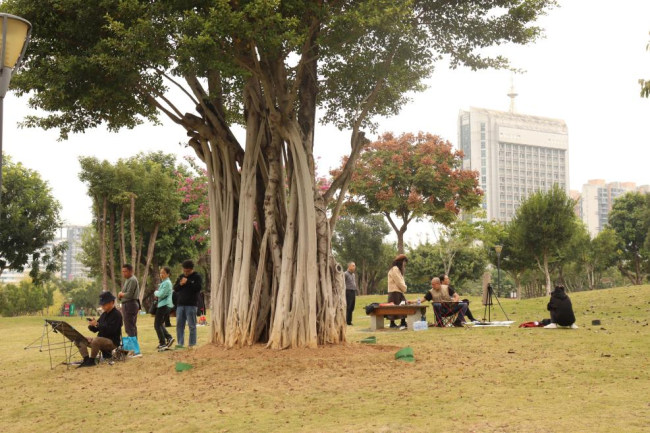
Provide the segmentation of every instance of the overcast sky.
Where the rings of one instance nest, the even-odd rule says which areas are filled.
[[[650,78],[650,53],[645,50],[650,37],[650,0],[560,0],[561,6],[538,23],[546,30],[546,38],[528,47],[501,47],[495,51],[506,55],[515,67],[523,69],[527,73],[515,77],[517,111],[521,113],[564,119],[569,127],[570,188],[579,190],[588,179],[602,178],[608,181],[629,181],[650,185],[650,100],[640,98],[639,78]],[[68,224],[85,225],[91,222],[91,201],[78,177],[78,157],[90,155],[113,161],[142,151],[159,150],[177,154],[180,158],[193,152],[181,145],[185,137],[183,130],[169,121],[160,126],[147,125],[113,134],[101,128],[74,136],[64,142],[57,141],[58,132],[18,128],[17,123],[31,112],[27,106],[27,98],[17,98],[10,94],[5,99],[4,150],[12,159],[40,172],[62,205],[62,217]],[[413,100],[397,117],[380,120],[380,131],[410,132],[425,131],[440,135],[457,145],[457,117],[459,110],[473,106],[507,111],[509,104],[510,73],[505,71],[487,71],[473,72],[466,69],[449,70],[447,64],[440,63],[429,82],[428,91],[413,96]],[[329,126],[320,126],[317,131],[316,150],[322,171],[338,164],[342,155],[349,150],[349,132],[341,132]],[[423,223],[409,229],[406,240],[414,242],[428,232],[428,224]]]

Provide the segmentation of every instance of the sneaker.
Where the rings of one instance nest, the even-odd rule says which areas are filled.
[[[454,322],[453,325],[453,327],[461,327],[465,326],[463,324]]]
[[[138,354],[133,353],[135,354],[129,355],[130,358],[139,358],[143,356],[141,353],[136,353]]]
[[[183,345],[178,345],[178,344],[173,348],[176,350],[181,350],[185,348]]]
[[[403,330],[409,329],[406,327],[408,326],[401,325],[399,328],[400,331]]]
[[[545,326],[544,325],[544,329],[556,329],[558,328],[557,324],[553,323],[550,324]]]
[[[173,337],[171,338],[167,341],[166,346],[167,348],[171,348],[172,344],[176,341],[175,340]]]
[[[395,329],[399,327],[394,323],[391,322],[390,327],[391,328]]]
[[[570,328],[573,329],[579,329],[579,328],[575,323],[573,324],[572,324]]]
[[[169,346],[166,344],[160,344],[157,346],[157,350],[161,350],[166,348]]]

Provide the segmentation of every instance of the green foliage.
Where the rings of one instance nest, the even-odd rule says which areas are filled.
[[[413,247],[409,248],[407,270],[405,277],[407,283],[412,283],[426,285],[430,284],[431,279],[445,273],[445,268],[441,250],[439,245],[426,242]],[[484,250],[480,247],[468,246],[464,246],[457,251],[455,258],[448,274],[453,285],[459,290],[466,284],[472,281],[478,280],[484,274],[487,264],[487,258]]]
[[[53,198],[51,190],[47,182],[43,181],[38,173],[25,167],[21,163],[14,164],[9,157],[4,157],[2,168],[3,178],[2,211],[0,215],[0,274],[5,269],[13,269],[21,272],[31,259],[36,260],[37,266],[43,260],[47,272],[54,270],[53,265],[48,259],[52,252],[46,245],[55,238],[57,229],[61,226],[59,214],[60,204]]]
[[[24,280],[17,284],[8,284],[0,287],[0,315],[4,317],[8,317],[28,314],[32,314],[40,312],[45,308],[53,305],[53,298],[54,288],[38,286],[33,284],[29,280]]]
[[[127,252],[127,261],[130,261],[131,242],[129,234],[131,227],[129,216],[131,195],[135,196],[135,217],[136,237],[148,239],[156,223],[160,224],[152,262],[160,266],[178,263],[189,258],[198,258],[201,253],[205,252],[205,242],[193,239],[196,229],[189,219],[199,211],[197,201],[192,199],[184,200],[180,185],[186,179],[198,176],[182,164],[177,164],[175,155],[160,152],[138,153],[129,159],[120,159],[114,164],[91,157],[85,157],[80,160],[82,168],[80,177],[88,186],[89,195],[108,196],[109,212],[114,212],[118,220],[121,210],[125,209],[125,248]],[[85,231],[82,240],[82,251],[81,260],[90,270],[90,276],[100,277],[102,273],[97,227],[93,225],[90,230]],[[113,256],[119,257],[120,234],[116,227]],[[148,250],[148,241],[142,243],[141,264],[145,264]],[[121,264],[116,262],[116,272],[118,276]],[[152,269],[151,278],[156,278]],[[99,217],[95,208],[95,218]],[[184,220],[187,224],[179,224]]]
[[[383,217],[376,215],[362,217],[346,216],[341,217],[337,223],[335,231],[332,238],[333,249],[339,262],[344,265],[350,262],[359,262],[364,258],[369,265],[373,259],[377,260],[377,254],[384,239],[391,231]],[[390,264],[385,262],[384,267]]]
[[[650,227],[649,211],[650,207],[650,195],[636,192],[630,192],[616,199],[608,216],[608,225],[615,231],[620,243],[621,253],[618,267],[622,274],[628,277],[633,284],[641,284],[647,275],[650,255],[646,246],[648,239],[648,231]]]
[[[37,286],[42,286],[53,278],[54,274],[61,271],[62,261],[62,256],[69,246],[67,242],[62,243],[46,248],[41,252],[34,254],[31,264],[31,270],[29,274],[33,284]]]
[[[510,236],[515,247],[521,251],[528,251],[540,266],[547,261],[551,263],[559,261],[561,257],[561,250],[571,238],[578,228],[578,221],[574,211],[575,204],[558,185],[554,185],[548,192],[540,191],[530,196],[519,207],[509,229]]]
[[[346,269],[349,262],[355,262],[357,269],[359,292],[365,294],[377,292],[379,282],[385,277],[390,264],[396,255],[394,246],[384,243],[384,238],[390,233],[390,229],[382,216],[374,215],[361,217],[347,216],[341,217],[337,223],[335,232],[332,238],[332,246],[338,262]]]

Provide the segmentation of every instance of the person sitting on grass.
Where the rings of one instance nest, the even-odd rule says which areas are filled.
[[[455,293],[455,289],[453,287],[450,283],[449,275],[445,274],[441,274],[440,277],[439,276],[442,285],[447,285],[450,292],[451,293]],[[465,317],[470,320],[468,321],[475,322],[479,322],[474,317],[471,312],[469,308],[469,303],[470,303],[468,299],[462,299],[463,303],[467,304],[467,308],[465,313]]]
[[[123,321],[122,315],[115,307],[115,296],[109,292],[102,292],[99,297],[99,303],[103,312],[97,321],[95,318],[89,319],[89,324],[88,329],[94,333],[98,333],[98,336],[94,338],[88,337],[83,341],[74,342],[84,359],[82,363],[77,368],[96,366],[96,358],[99,352],[111,352],[119,346]],[[88,350],[88,345],[92,349],[89,357]]]
[[[573,329],[577,329],[578,327],[575,323],[575,316],[572,308],[572,304],[570,299],[566,293],[563,285],[557,285],[551,295],[550,302],[548,303],[547,308],[550,312],[551,318],[551,323],[544,328],[553,329],[559,326],[566,327],[570,327]]]
[[[434,277],[431,281],[431,290],[425,293],[424,299],[431,302],[432,304],[436,320],[436,326],[442,326],[442,318],[450,316],[459,313],[453,324],[456,327],[461,327],[467,310],[467,304],[459,301],[459,296],[453,289],[446,285],[441,284],[440,278]]]

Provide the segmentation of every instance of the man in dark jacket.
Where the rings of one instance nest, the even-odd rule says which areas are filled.
[[[544,327],[550,329],[557,328],[558,326],[569,327],[576,329],[579,327],[575,323],[575,316],[572,307],[571,300],[565,292],[564,286],[560,285],[555,287],[554,291],[551,294],[550,302],[548,303],[547,308],[550,312],[551,316],[551,324]]]
[[[182,264],[183,272],[178,278],[174,286],[174,292],[177,293],[177,307],[176,311],[177,329],[177,344],[176,348],[180,348],[184,347],[184,334],[186,321],[189,328],[189,347],[194,347],[197,343],[196,327],[197,321],[197,311],[198,297],[202,287],[202,279],[201,275],[194,271],[194,264],[191,260],[187,260]]]
[[[84,341],[79,341],[75,343],[84,359],[83,363],[77,368],[96,366],[96,358],[100,350],[104,352],[110,352],[119,346],[120,342],[123,319],[121,314],[115,307],[115,296],[109,292],[102,292],[99,298],[99,303],[103,311],[98,320],[89,319],[89,330],[99,335],[94,338],[89,337]],[[91,348],[91,355],[88,354],[88,348],[89,344]]]

